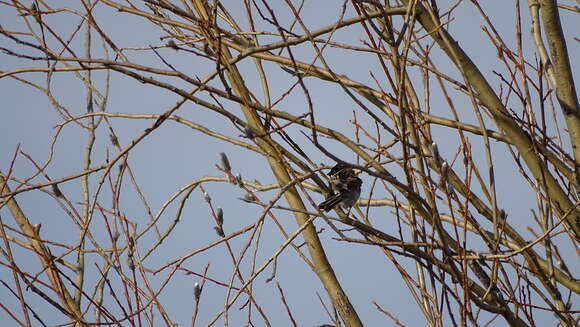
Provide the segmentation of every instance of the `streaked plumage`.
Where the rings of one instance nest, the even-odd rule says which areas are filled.
[[[333,193],[324,201],[318,205],[318,208],[327,212],[333,209],[336,205],[340,204],[345,208],[349,209],[354,205],[360,196],[362,180],[358,178],[352,169],[341,164],[338,164],[333,167],[329,173],[330,179],[330,183]]]

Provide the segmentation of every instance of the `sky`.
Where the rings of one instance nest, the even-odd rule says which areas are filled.
[[[204,176],[225,177],[218,169],[220,153],[226,153],[236,174],[265,185],[276,182],[269,167],[259,155],[205,135],[169,120],[130,151],[129,163],[154,216],[179,189]],[[0,77],[0,96],[3,100],[0,138],[0,171],[7,173],[18,148],[41,164],[47,161],[53,139],[57,138],[51,160],[44,172],[53,180],[81,171],[87,135],[76,123],[65,124],[59,134],[56,127],[64,122],[43,93],[10,77]],[[338,241],[326,225],[321,222],[316,227],[325,229],[320,236],[336,274],[366,326],[395,326],[392,321],[375,308],[374,301],[408,327],[426,323],[393,265],[377,248]],[[274,282],[266,282],[273,269],[272,264],[255,281],[253,290],[257,301],[267,313],[273,326],[291,325],[274,283],[279,284],[299,326],[315,326],[331,322],[319,299],[329,306],[328,296],[316,276],[292,249],[287,249],[278,257]],[[198,187],[188,198],[175,230],[144,263],[145,268],[155,270],[189,252],[217,240],[209,207]],[[136,48],[161,45],[164,32],[147,21],[98,4],[93,14],[98,23],[132,61],[167,69],[154,53]],[[497,52],[482,29],[485,22],[469,1],[462,1],[448,29],[474,60],[496,90],[501,83],[495,72],[505,73],[505,69],[497,59]],[[179,96],[138,82],[126,76],[111,71],[106,112],[114,113],[159,114],[180,100]],[[44,192],[20,193],[16,199],[33,223],[42,223],[42,233],[57,242],[72,244],[78,239],[78,230],[64,209]],[[318,115],[318,122],[352,137],[354,128],[349,124],[356,106],[337,85],[307,77],[305,82]],[[505,145],[493,147],[499,190],[510,190],[497,203],[512,216],[526,219],[536,202],[533,195],[514,171],[514,164]],[[239,201],[245,195],[238,187],[225,182],[203,184],[215,208],[223,208],[226,235],[255,221],[262,211],[260,206]],[[158,297],[178,325],[189,325],[193,308],[193,285],[201,278],[178,271]],[[375,85],[371,72],[385,84],[373,54],[342,54],[340,50],[327,47],[324,57],[334,70],[364,84]],[[271,89],[272,99],[284,98],[274,108],[298,115],[307,112],[307,103],[299,87],[284,96],[295,79],[273,63],[264,63]],[[55,73],[51,86],[54,97],[75,117],[86,112],[86,93],[84,85],[70,73]],[[186,260],[182,267],[200,273],[209,263],[209,275],[227,284],[232,277],[232,261],[221,245]],[[340,16],[342,2],[307,1],[301,16],[310,30],[333,24]],[[242,133],[215,114],[192,103],[186,103],[176,114],[233,138]],[[482,3],[506,44],[514,46],[514,2]],[[177,70],[201,78],[216,68],[194,56],[163,48],[160,52]],[[142,228],[150,219],[128,178],[124,176],[120,211]],[[197,325],[205,325],[223,306],[225,298],[224,288],[208,282],[203,292]],[[285,239],[271,220],[267,220],[261,233],[255,264],[260,267]],[[124,147],[152,124],[153,120],[113,118],[111,123]],[[103,121],[97,132],[92,166],[100,165],[117,154],[108,137],[109,131]],[[373,220],[377,227],[393,235],[398,235],[396,220],[391,208],[372,208]],[[572,59],[578,52],[578,42],[572,41],[580,29],[580,20],[563,10],[561,16]],[[333,161],[320,153],[296,127],[288,131],[316,164],[332,165]],[[6,30],[25,31],[23,21],[8,5],[0,3],[0,25]],[[79,21],[72,14],[47,15],[46,20],[57,32],[69,35]],[[444,157],[451,159],[457,149],[456,136],[450,129],[434,129]],[[49,324],[63,323],[62,317],[31,292],[25,296]],[[259,98],[263,98],[253,62],[247,58],[239,64],[249,89]],[[19,67],[44,67],[44,61],[34,62],[0,53],[0,73]],[[359,46],[365,37],[359,25],[336,32],[335,40]],[[524,52],[528,58],[536,58],[529,30],[528,4],[522,1]],[[63,193],[81,210],[82,193],[79,181],[59,184]],[[17,262],[32,272],[39,270],[37,259],[26,250],[12,246]],[[24,179],[37,170],[24,156],[18,156],[11,175]],[[245,300],[238,300],[229,313],[230,326],[245,325],[248,311],[240,310]],[[433,56],[442,71],[459,80],[461,76],[435,45]],[[157,225],[162,232],[171,226],[178,211],[179,200],[167,207]],[[96,213],[91,230],[98,241],[109,244],[102,213]],[[462,119],[475,122],[468,98],[454,98]],[[274,213],[287,232],[291,233],[297,228],[292,214],[279,210]],[[325,145],[347,161],[356,162],[357,158],[343,147],[325,139]],[[307,43],[292,49],[304,62],[312,61],[315,53]],[[476,160],[484,166],[483,143],[480,138],[470,136]],[[20,313],[14,298],[4,288],[0,293],[0,303]],[[441,96],[433,96],[431,106],[434,114],[447,113],[447,105]],[[94,71],[92,77],[99,91],[105,90],[108,72]],[[152,231],[139,241],[141,256],[156,242]],[[104,206],[112,206],[111,193],[106,179],[99,201]],[[234,254],[239,254],[249,239],[243,236],[230,241]],[[16,75],[41,84],[46,84],[46,76],[35,72]],[[94,285],[99,275],[97,268],[89,265],[87,285]],[[167,278],[169,269],[150,277],[157,287]],[[15,225],[7,209],[1,207],[0,216],[4,224]],[[0,266],[0,280],[13,282],[11,270]],[[19,49],[12,41],[0,35],[0,48]],[[104,57],[100,40],[94,36],[94,57]],[[368,197],[372,178],[363,175],[363,197]],[[396,257],[408,271],[414,271],[412,260]],[[241,117],[237,104],[223,101],[227,109]],[[89,177],[92,193],[97,186],[102,173]],[[553,322],[552,315],[539,313],[537,322]],[[0,325],[13,325],[13,320],[1,312]],[[72,42],[72,48],[82,53],[82,37]],[[258,194],[267,203],[276,193],[271,191]],[[245,278],[251,264],[247,256],[243,264]],[[401,169],[392,164],[392,173],[402,179]],[[498,317],[489,326],[503,326],[506,322]],[[351,5],[347,5],[346,18],[355,16]],[[244,9],[240,6],[231,12],[242,17]],[[265,43],[279,40],[268,36],[259,39]],[[181,81],[166,79],[184,88],[189,87]],[[283,2],[273,1],[273,8],[284,8]],[[286,26],[291,18],[281,15],[281,23]],[[256,310],[252,310],[253,321],[261,322]],[[45,178],[39,175],[31,182],[45,182]],[[323,195],[311,193],[317,203]],[[79,10],[78,2],[66,3]],[[513,111],[522,112],[515,101]],[[573,61],[574,71],[578,74],[578,64]],[[381,199],[389,194],[373,194]],[[57,8],[60,4],[53,1],[50,5]],[[222,86],[217,79],[211,85]],[[93,253],[92,259],[103,264]],[[359,113],[363,122],[369,121]],[[302,34],[297,26],[293,31]],[[118,287],[119,280],[111,280]],[[39,56],[27,50],[26,54]]]

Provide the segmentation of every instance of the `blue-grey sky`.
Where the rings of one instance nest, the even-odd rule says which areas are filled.
[[[235,173],[264,184],[276,183],[266,161],[259,155],[208,136],[172,121],[167,121],[131,150],[128,161],[154,216],[169,198],[182,187],[204,176],[224,176],[216,167],[221,151],[228,155]],[[425,321],[395,267],[378,248],[337,241],[336,236],[322,221],[316,221],[317,229],[324,228],[320,236],[336,274],[366,326],[390,326],[395,324],[375,307],[374,301],[407,326],[422,326]],[[12,78],[23,77],[46,87],[46,74],[25,73],[0,78],[0,97],[2,101],[2,126],[0,133],[0,170],[6,174],[17,147],[41,164],[47,160],[51,143],[62,119],[43,93]],[[331,322],[316,294],[329,306],[328,297],[317,277],[292,249],[286,249],[277,262],[276,277],[272,283],[265,282],[272,272],[270,265],[253,285],[254,296],[274,326],[291,325],[274,283],[279,281],[298,326],[313,326]],[[190,196],[177,227],[152,256],[143,263],[146,268],[154,270],[183,255],[218,239],[209,209],[198,187]],[[168,69],[152,51],[133,49],[165,44],[159,39],[166,34],[148,21],[98,4],[93,14],[100,27],[131,60],[144,65]],[[501,82],[493,72],[507,73],[482,27],[487,24],[469,1],[462,1],[453,16],[448,30],[472,58],[498,93]],[[530,210],[536,208],[536,199],[521,178],[505,144],[495,143],[493,147],[499,206],[515,219],[526,237],[533,237],[522,227],[531,224]],[[106,111],[112,113],[161,114],[181,98],[175,94],[142,83],[112,71]],[[370,122],[338,85],[312,78],[304,78],[320,123],[353,138],[353,109],[363,123]],[[42,223],[42,235],[56,242],[74,244],[79,237],[77,228],[62,208],[47,194],[35,191],[19,194],[16,199],[33,223]],[[226,235],[254,222],[261,213],[261,207],[239,201],[244,193],[234,185],[219,182],[203,184],[215,207],[223,207]],[[69,122],[58,136],[52,160],[44,172],[53,180],[81,171],[87,133],[77,125]],[[389,88],[375,55],[326,47],[325,58],[333,70],[363,84],[376,88],[371,72],[383,87]],[[172,320],[182,326],[189,325],[193,308],[192,286],[201,279],[179,271],[159,296]],[[51,83],[52,94],[74,117],[86,113],[86,90],[82,82],[71,73],[56,72]],[[181,267],[200,273],[210,261],[209,276],[227,284],[232,277],[232,262],[223,244],[186,260]],[[306,1],[301,17],[310,30],[334,24],[340,17],[342,1]],[[202,107],[188,101],[175,114],[231,137],[241,134],[230,122]],[[514,48],[514,3],[494,1],[481,3],[507,46]],[[214,66],[194,55],[163,48],[160,53],[177,69],[190,76],[202,78],[214,70]],[[141,229],[150,221],[129,180],[125,175],[120,210]],[[203,293],[197,325],[204,325],[224,306],[225,290],[208,281]],[[266,219],[255,264],[260,267],[285,239],[270,219]],[[125,146],[152,124],[153,120],[110,118],[121,145]],[[278,100],[296,80],[274,64],[264,61],[273,100]],[[103,122],[97,131],[92,166],[101,165],[117,154],[108,137],[108,129]],[[298,116],[308,112],[303,91],[298,86],[274,107]],[[392,235],[399,236],[393,209],[384,207],[371,209],[372,220],[376,227]],[[576,16],[562,10],[561,17],[572,59],[579,54],[577,39],[580,23]],[[299,132],[308,130],[293,127],[288,132],[314,163],[332,165],[332,161],[319,151]],[[458,148],[457,133],[447,128],[433,128],[443,156],[451,160]],[[62,13],[44,16],[48,24],[68,38],[78,23],[78,17]],[[43,300],[28,290],[26,298],[48,324],[64,323],[62,315],[47,306]],[[9,5],[0,4],[0,25],[6,30],[27,31],[23,21]],[[523,50],[528,61],[538,60],[530,35],[529,13],[526,2],[522,0]],[[252,59],[245,59],[238,66],[246,79],[246,84],[258,99],[264,99]],[[336,32],[333,41],[359,46],[367,39],[359,24]],[[0,70],[4,72],[21,67],[45,67],[45,62],[20,59],[1,53]],[[17,262],[33,274],[39,271],[38,259],[27,250],[12,245]],[[463,122],[476,123],[469,97],[453,93],[453,100]],[[82,209],[81,183],[76,180],[58,185],[78,210]],[[461,81],[461,75],[435,45],[432,58],[440,70]],[[229,312],[230,327],[245,325],[248,313],[241,308],[247,298],[242,296]],[[474,157],[486,179],[487,175],[482,139],[468,134]],[[430,103],[433,114],[449,117],[448,104],[434,86]],[[91,230],[98,241],[110,246],[102,214],[96,211]],[[24,179],[36,172],[34,165],[19,155],[11,176]],[[176,217],[179,200],[169,206],[159,221],[159,229],[164,232]],[[274,210],[275,216],[289,234],[296,230],[296,222],[289,212]],[[293,48],[293,53],[303,62],[311,62],[316,54],[308,42]],[[353,153],[329,140],[323,140],[324,144],[346,161],[357,162]],[[281,0],[270,4],[281,13],[278,19],[286,27],[291,20],[287,7]],[[15,298],[2,288],[0,302],[15,312],[20,312]],[[157,236],[151,231],[140,241],[138,250],[142,256],[155,241]],[[103,93],[107,75],[106,71],[94,71],[92,78],[97,89]],[[241,2],[229,8],[244,30],[247,26]],[[108,179],[98,201],[107,208],[112,202]],[[248,240],[248,235],[230,241],[234,254],[238,255]],[[94,57],[104,58],[101,40],[93,34]],[[87,282],[90,290],[99,274],[92,260]],[[155,289],[159,287],[171,269],[150,277]],[[0,47],[22,50],[10,39],[0,35]],[[373,179],[363,174],[363,197],[368,197]],[[413,275],[415,270],[412,260],[397,256],[397,260]],[[552,315],[538,311],[537,322],[549,324],[555,321]],[[83,37],[77,36],[71,46],[80,56],[83,52]],[[242,117],[238,104],[222,101],[227,110]],[[101,171],[90,177],[90,189],[93,194],[102,175]],[[4,224],[15,225],[7,209],[1,208],[0,214]],[[11,270],[0,267],[0,279],[13,282]],[[252,256],[246,256],[242,264],[244,277],[248,277]],[[2,311],[0,325],[11,326],[15,323]],[[268,202],[276,192],[258,193],[261,200]],[[162,78],[186,89],[191,88],[181,80]],[[346,18],[355,16],[352,4],[347,4]],[[419,88],[421,82],[416,70],[410,77]],[[398,178],[404,178],[399,167],[389,167]],[[523,110],[516,100],[510,108],[520,114]],[[506,321],[498,317],[490,326],[504,326]],[[262,323],[256,310],[252,310],[252,322]],[[102,267],[103,261],[92,253],[89,257]],[[277,41],[277,37],[262,37],[261,43]],[[382,190],[372,198],[391,198]],[[114,313],[118,310],[110,297],[106,300]],[[273,29],[258,18],[258,28]],[[322,195],[311,192],[315,202],[322,201]],[[564,242],[563,250],[573,252],[573,247]],[[393,137],[382,132],[384,144]],[[23,53],[38,56],[42,54],[26,49]],[[44,177],[38,176],[30,182],[45,182]],[[578,77],[578,62],[572,61],[574,71]],[[77,2],[64,4],[82,10]],[[571,262],[571,269],[578,272],[578,263]],[[55,247],[53,255],[61,254],[63,249]],[[217,78],[210,85],[222,87]],[[51,1],[50,6],[59,7],[61,3]],[[304,34],[297,25],[292,31]],[[156,316],[156,325],[161,325],[161,317]],[[49,44],[55,46],[55,40],[49,37]],[[488,120],[488,128],[497,128]],[[212,101],[205,93],[201,98]],[[566,139],[562,146],[570,148]],[[241,286],[236,278],[233,286]],[[111,280],[119,288],[119,280]],[[562,1],[573,6],[573,1]]]

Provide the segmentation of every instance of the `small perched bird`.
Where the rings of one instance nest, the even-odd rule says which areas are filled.
[[[340,204],[345,208],[350,209],[356,202],[360,196],[362,181],[363,180],[359,179],[351,168],[339,163],[332,168],[329,173],[330,179],[330,183],[333,193],[324,201],[318,205],[318,208],[327,212],[333,209],[336,205]]]

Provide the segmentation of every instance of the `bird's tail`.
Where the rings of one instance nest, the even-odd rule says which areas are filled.
[[[340,193],[335,193],[327,198],[325,201],[321,202],[318,206],[318,208],[327,212],[331,210],[337,205],[341,202],[342,198],[341,199]]]

